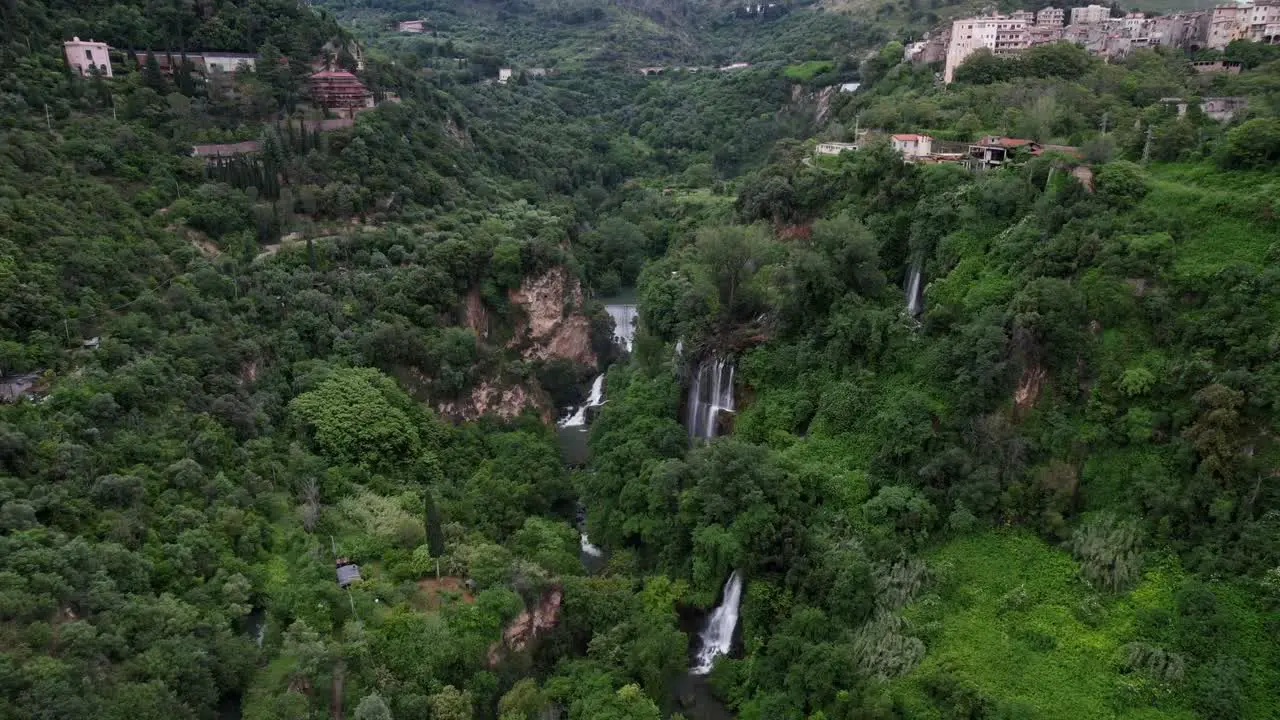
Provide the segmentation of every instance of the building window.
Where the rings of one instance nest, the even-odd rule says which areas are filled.
[[[85,55],[86,59],[92,61],[93,59],[92,51],[88,49],[85,50]]]

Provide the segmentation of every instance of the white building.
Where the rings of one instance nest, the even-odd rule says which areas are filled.
[[[499,70],[498,83],[505,84],[513,77],[513,68],[500,68]]]
[[[843,152],[848,151],[856,151],[859,147],[857,143],[834,142],[819,143],[815,150],[818,155],[838,155]]]
[[[922,157],[926,157],[932,154],[932,137],[927,135],[913,134],[895,134],[890,137],[893,148],[903,155],[904,159],[910,160]]]
[[[411,20],[402,21],[397,24],[397,31],[401,33],[420,34],[426,32],[425,20],[419,19]]]
[[[1025,19],[996,15],[958,19],[953,23],[944,72],[944,83],[953,82],[955,70],[973,53],[982,48],[990,49],[996,55],[1016,54],[1029,46],[1027,26]]]
[[[104,77],[113,77],[112,69],[107,44],[90,40],[82,41],[76,36],[70,41],[64,42],[64,53],[69,66],[81,76],[90,75],[95,69]]]
[[[206,71],[211,74],[224,73],[234,73],[241,70],[254,71],[258,57],[252,54],[236,53],[226,53],[213,51],[201,54]]]
[[[1086,7],[1077,7],[1071,9],[1071,24],[1095,24],[1102,23],[1109,19],[1110,15],[1110,10],[1108,7],[1099,5],[1090,5]]]

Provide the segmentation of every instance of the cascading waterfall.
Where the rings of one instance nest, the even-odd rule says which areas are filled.
[[[629,353],[632,349],[635,331],[635,321],[637,314],[637,306],[633,304],[606,304],[605,309],[612,318],[615,324],[614,337],[615,342],[622,344]]]
[[[604,403],[603,394],[605,376],[603,372],[594,379],[587,401],[576,409],[572,415],[562,420],[557,424],[562,428],[582,426],[586,424],[588,408],[599,406]]]
[[[917,316],[923,311],[922,282],[922,260],[918,259],[912,264],[906,291],[906,311],[913,317]]]
[[[580,548],[582,552],[589,556],[598,558],[603,556],[603,550],[599,547],[591,543],[588,536],[584,531],[580,535]]]
[[[701,362],[693,379],[687,402],[687,428],[691,438],[708,439],[716,437],[717,429],[717,418],[721,412],[731,412],[735,411],[734,390],[734,376],[735,368],[732,362],[717,356],[712,356]]]
[[[705,675],[711,672],[715,658],[729,653],[738,619],[743,583],[739,572],[735,570],[728,579],[724,587],[721,603],[712,611],[699,635],[698,647],[694,663],[690,670],[693,675]]]

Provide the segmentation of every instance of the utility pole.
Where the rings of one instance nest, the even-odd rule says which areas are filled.
[[[47,103],[45,103],[44,106],[45,111],[47,128],[49,133],[52,134],[50,111]]]

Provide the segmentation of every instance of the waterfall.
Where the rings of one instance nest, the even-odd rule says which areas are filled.
[[[711,439],[717,436],[717,417],[723,411],[731,412],[735,411],[734,394],[734,367],[733,362],[713,355],[701,362],[693,379],[687,402],[687,429],[691,438]]]
[[[603,404],[603,391],[605,376],[603,373],[595,377],[587,400],[583,405],[578,407],[573,414],[558,423],[559,427],[575,427],[585,425],[588,409]]]
[[[631,352],[635,331],[635,320],[637,313],[637,306],[633,304],[608,304],[604,307],[615,323],[614,340],[624,346],[627,351]]]
[[[919,315],[923,309],[922,284],[922,260],[918,259],[912,264],[906,291],[906,309],[908,314],[914,317]]]
[[[584,532],[580,534],[580,547],[582,552],[589,556],[598,558],[603,556],[603,550],[590,542],[587,534]]]
[[[739,573],[735,569],[725,584],[720,605],[716,607],[708,617],[705,625],[700,632],[695,662],[690,672],[695,675],[705,675],[711,672],[715,658],[730,652],[734,631],[738,620],[743,582]]]

